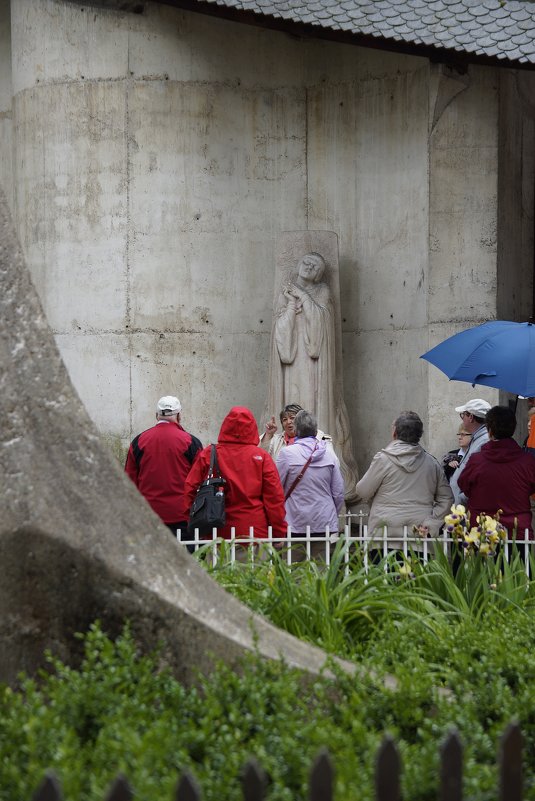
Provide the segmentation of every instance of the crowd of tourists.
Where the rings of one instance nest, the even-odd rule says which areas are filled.
[[[270,529],[274,538],[303,537],[306,532],[313,538],[312,557],[326,547],[319,539],[327,531],[335,535],[345,496],[344,481],[331,437],[319,429],[315,417],[296,403],[287,404],[280,412],[280,430],[273,415],[260,434],[251,410],[235,405],[222,422],[214,452],[213,446],[203,447],[199,439],[185,430],[181,423],[182,404],[175,396],[163,396],[157,404],[155,425],[133,438],[128,451],[125,470],[157,515],[185,543],[195,539],[190,517],[199,489],[208,478],[215,453],[224,496],[225,522],[217,529],[220,537],[265,539]],[[404,411],[392,423],[390,442],[376,454],[355,489],[359,500],[369,505],[368,532],[381,534],[386,526],[389,549],[401,548],[403,529],[415,530],[422,539],[437,536],[452,505],[464,504],[474,522],[480,514],[497,516],[511,534],[532,532],[531,496],[535,494],[535,430],[523,448],[513,439],[516,427],[516,414],[507,406],[493,406],[478,397],[455,409],[461,420],[458,432],[458,448],[448,452],[440,463],[420,445],[424,425],[416,412]],[[527,401],[535,412],[535,397]]]

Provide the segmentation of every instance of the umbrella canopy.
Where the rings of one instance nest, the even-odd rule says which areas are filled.
[[[500,389],[514,394],[526,396],[535,396],[535,325],[526,322],[522,323],[506,321],[491,321],[453,335],[420,357],[435,365],[451,379]]]

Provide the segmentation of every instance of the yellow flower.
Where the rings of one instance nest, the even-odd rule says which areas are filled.
[[[403,577],[408,578],[412,575],[412,570],[411,566],[409,562],[405,562],[404,564],[399,566],[398,570],[399,574]]]
[[[466,542],[475,544],[480,542],[480,533],[477,527],[472,527],[469,533],[466,534],[465,538]]]
[[[490,546],[488,543],[484,542],[480,544],[479,552],[483,555],[487,555],[490,551]]]
[[[451,507],[451,512],[454,514],[461,516],[465,516],[466,514],[466,510],[464,506],[465,505],[460,504],[456,505],[454,503]]]

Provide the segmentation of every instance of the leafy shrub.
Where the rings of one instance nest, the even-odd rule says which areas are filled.
[[[160,669],[158,655],[141,655],[127,628],[114,643],[95,624],[84,637],[85,659],[77,671],[50,657],[51,671],[21,681],[20,692],[0,687],[0,800],[29,799],[48,768],[55,770],[70,801],[102,801],[107,787],[119,771],[128,776],[139,799],[170,801],[180,772],[188,768],[199,779],[204,801],[237,801],[241,796],[239,781],[245,760],[254,754],[268,775],[268,801],[300,801],[306,798],[310,763],[321,747],[329,747],[336,772],[335,796],[342,801],[372,799],[375,754],[386,731],[395,737],[403,762],[402,793],[413,801],[436,799],[439,745],[452,725],[457,727],[465,744],[464,796],[475,801],[496,798],[496,749],[499,736],[512,718],[520,722],[525,739],[524,770],[526,799],[535,801],[535,712],[532,688],[535,671],[535,630],[533,626],[533,588],[519,559],[508,567],[501,563],[466,562],[455,576],[440,553],[426,568],[411,560],[408,568],[391,559],[365,572],[357,554],[347,576],[344,570],[345,553],[339,549],[329,569],[307,564],[289,568],[275,554],[272,565],[219,567],[212,573],[239,597],[292,632],[358,662],[356,674],[350,677],[331,666],[332,674],[304,682],[302,675],[281,663],[267,663],[254,656],[243,661],[239,674],[222,664],[196,688],[183,688],[168,671]]]
[[[403,794],[412,801],[436,799],[439,744],[453,723],[465,741],[465,797],[483,800],[494,798],[497,781],[495,765],[496,742],[508,720],[517,717],[526,737],[525,769],[529,799],[535,798],[535,723],[531,688],[535,667],[535,635],[522,625],[519,611],[475,621],[468,619],[444,629],[442,638],[430,629],[415,630],[409,621],[385,621],[361,647],[358,677],[335,673],[335,678],[321,677],[304,685],[302,675],[280,663],[265,663],[253,656],[245,661],[239,674],[221,664],[198,690],[183,688],[169,673],[158,669],[158,655],[140,656],[127,629],[113,644],[95,624],[85,638],[85,658],[80,670],[74,670],[51,658],[53,673],[23,681],[20,693],[3,687],[0,696],[0,799],[29,799],[47,768],[53,768],[60,778],[67,800],[101,801],[109,784],[120,770],[128,776],[139,799],[170,801],[180,772],[189,768],[199,780],[205,801],[241,799],[239,779],[245,760],[253,754],[269,775],[268,794],[270,801],[305,799],[311,761],[321,746],[328,746],[336,768],[336,798],[371,800],[375,753],[386,730],[395,736],[404,763]],[[395,686],[385,686],[385,674],[395,673]]]

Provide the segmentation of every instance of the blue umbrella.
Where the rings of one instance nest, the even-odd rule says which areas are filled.
[[[535,396],[535,325],[526,322],[522,323],[506,321],[491,321],[453,335],[420,357],[435,365],[451,379],[500,389],[515,394],[525,396]]]

